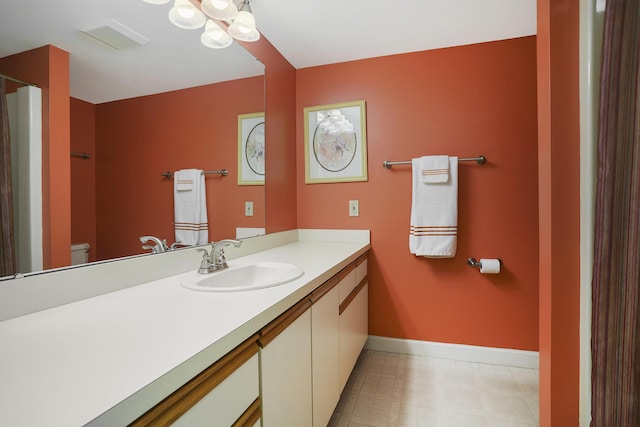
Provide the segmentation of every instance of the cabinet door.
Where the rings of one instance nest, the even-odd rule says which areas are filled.
[[[340,394],[339,375],[339,367],[340,357],[339,346],[340,342],[339,333],[339,287],[335,286],[311,306],[312,323],[312,347],[313,423],[314,427],[326,427],[338,402]]]
[[[310,310],[308,309],[270,341],[260,350],[261,364],[262,394],[263,409],[262,413],[263,427],[303,427],[312,425],[312,396],[311,373],[311,317]]]
[[[366,341],[368,336],[368,284],[365,283],[358,292],[354,299],[350,301],[339,316],[340,334],[340,392],[342,392]]]
[[[172,425],[176,427],[201,426],[212,426],[229,427],[249,408],[259,395],[259,372],[258,353],[237,369],[176,421]]]

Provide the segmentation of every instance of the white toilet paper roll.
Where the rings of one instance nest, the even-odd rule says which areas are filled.
[[[501,263],[499,259],[480,259],[481,266],[480,271],[483,274],[496,274],[500,273]]]

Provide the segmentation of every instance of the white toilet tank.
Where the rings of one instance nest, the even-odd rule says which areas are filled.
[[[73,243],[71,246],[71,265],[76,265],[86,263],[88,262],[88,253],[90,249],[89,243]]]

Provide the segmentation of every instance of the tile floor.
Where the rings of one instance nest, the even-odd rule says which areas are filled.
[[[391,426],[486,427],[511,427],[538,426],[538,370],[458,361],[454,360],[382,352],[364,349],[344,390],[329,425],[334,427]]]

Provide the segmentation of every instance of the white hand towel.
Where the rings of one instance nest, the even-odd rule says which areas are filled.
[[[449,178],[449,157],[445,155],[439,155],[437,156],[425,156],[420,159],[422,181],[426,183],[447,183]]]
[[[193,190],[194,183],[193,179],[190,179],[182,178],[177,180],[176,181],[176,190],[179,191],[189,191]]]
[[[409,243],[410,252],[418,256],[441,258],[450,258],[455,256],[457,245],[457,183],[458,157],[448,157],[449,169],[447,182],[425,183],[422,178],[422,158],[412,159],[412,200]]]
[[[206,202],[206,191],[203,171],[198,169],[187,169],[174,172],[174,191],[175,241],[187,245],[195,245],[208,243],[208,226]]]

